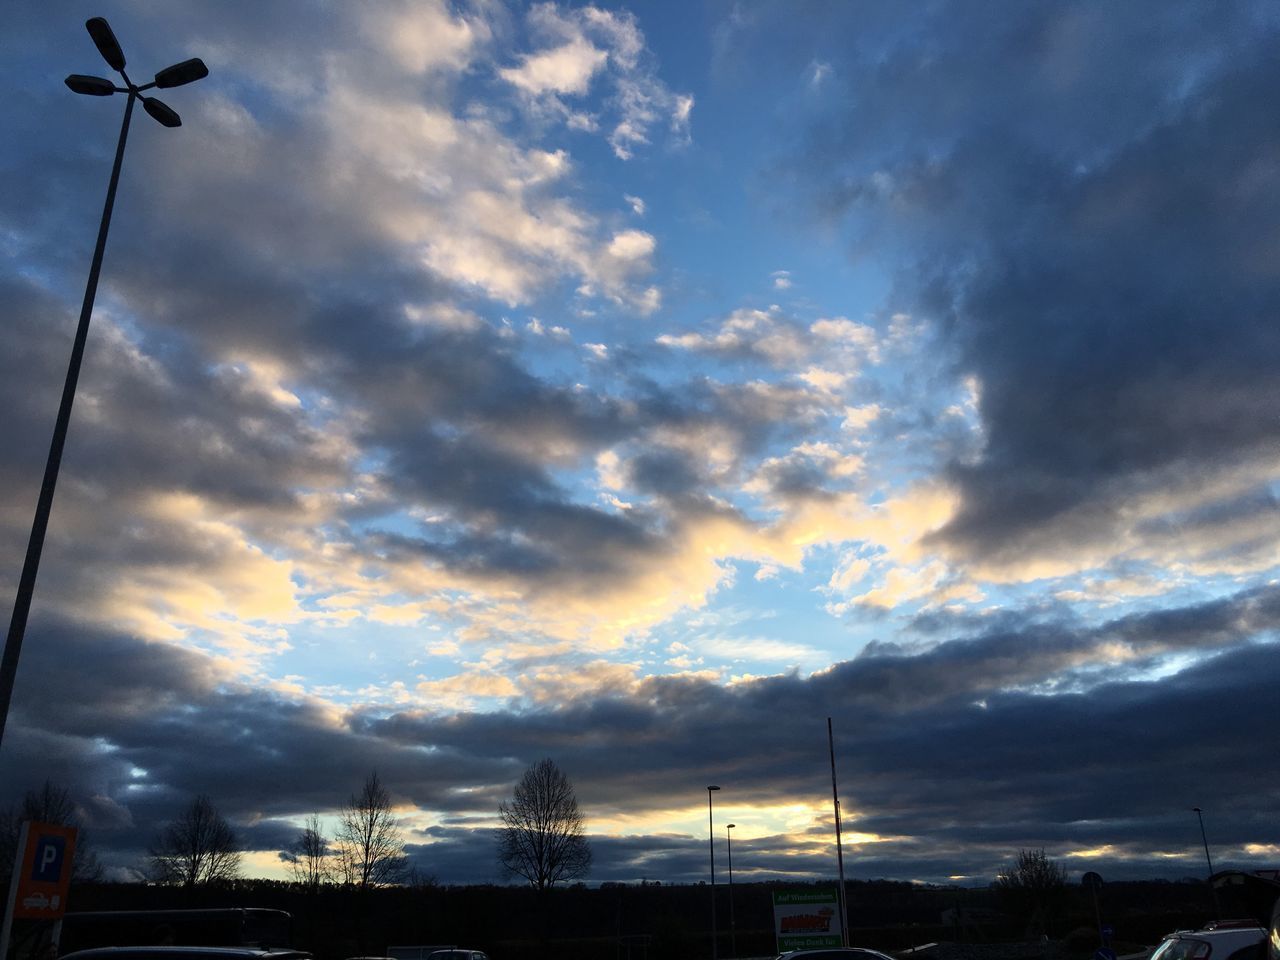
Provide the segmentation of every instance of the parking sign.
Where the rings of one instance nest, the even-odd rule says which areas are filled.
[[[14,877],[12,909],[15,917],[33,919],[60,919],[65,912],[77,831],[74,827],[28,821],[23,828],[22,843],[19,848],[22,852],[21,867]]]

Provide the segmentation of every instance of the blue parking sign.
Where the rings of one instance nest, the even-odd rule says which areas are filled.
[[[62,871],[65,857],[66,841],[65,837],[54,835],[41,835],[37,842],[31,875],[33,881],[58,884],[62,878]]]

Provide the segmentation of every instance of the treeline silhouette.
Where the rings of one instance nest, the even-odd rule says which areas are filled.
[[[309,890],[287,882],[241,879],[189,889],[153,885],[77,884],[70,898],[71,911],[259,907],[282,909],[293,914],[293,945],[326,960],[383,955],[388,947],[400,945],[455,945],[485,950],[493,960],[701,960],[710,956],[710,888],[704,885],[610,885],[538,891],[528,887],[486,885],[401,887],[360,891],[338,886]],[[850,881],[847,885],[852,943],[892,952],[934,941],[1003,942],[1026,937],[1024,921],[1000,914],[997,893],[989,888],[941,887],[893,881]],[[1108,884],[1101,895],[1103,921],[1113,926],[1118,944],[1150,945],[1172,929],[1196,926],[1212,918],[1212,901],[1204,883],[1151,881]],[[717,885],[718,956],[761,957],[774,955],[772,892],[806,886],[832,888],[835,883],[735,883],[733,891],[736,928],[730,935],[728,887]],[[1097,948],[1093,904],[1087,890],[1072,886],[1050,936],[1075,940],[1084,957]]]

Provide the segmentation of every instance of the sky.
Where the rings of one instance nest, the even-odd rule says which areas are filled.
[[[391,792],[413,865],[444,883],[502,882],[493,846],[497,809],[528,765],[550,756],[573,781],[596,858],[589,882],[708,879],[708,785],[714,784],[716,858],[732,821],[736,880],[834,877],[836,869],[828,717],[833,727],[847,876],[985,885],[1025,847],[1108,879],[1204,876],[1198,805],[1216,867],[1280,867],[1280,775],[1275,762],[1280,604],[1280,10],[1265,1],[810,2],[806,0],[507,4],[492,0],[327,3],[104,0],[7,5],[0,17],[0,73],[10,94],[0,116],[0,603],[15,592],[125,102],[70,94],[66,74],[108,74],[82,24],[108,18],[140,83],[171,62],[201,56],[209,78],[161,93],[181,128],[134,116],[81,380],[0,759],[0,806],[49,779],[69,788],[109,878],[136,879],[163,823],[205,793],[241,835],[247,876],[285,877],[281,856],[313,811],[327,824],[374,769]]]

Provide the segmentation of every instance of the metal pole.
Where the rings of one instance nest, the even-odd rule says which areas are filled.
[[[729,905],[731,936],[731,954],[737,958],[736,941],[736,925],[734,911],[731,832],[736,824],[728,824],[726,830],[728,857],[729,894]]]
[[[714,857],[714,831],[712,807],[712,793],[720,788],[714,786],[708,786],[709,846],[711,886],[711,954],[712,960],[717,960],[717,932]]]
[[[1206,836],[1201,808],[1197,807],[1192,808],[1198,817],[1209,873],[1207,882],[1210,888],[1214,905],[1215,919],[1222,920],[1221,912],[1216,889],[1212,884],[1213,868]]]
[[[0,668],[0,744],[3,736],[47,527],[81,365],[122,164],[131,115],[137,93],[130,89],[103,212],[65,382],[19,584]]]
[[[1103,933],[1097,887],[1096,885],[1091,885],[1092,898],[1095,911],[1095,918],[1099,941],[1100,948],[1106,946],[1106,942]]]
[[[20,876],[30,828],[30,821],[23,821],[19,833],[8,888],[8,895],[4,904],[0,924],[0,960],[7,960],[8,955]]]
[[[829,716],[827,719],[835,821],[839,879],[838,900],[841,917],[841,928],[842,946],[848,947],[849,943],[846,894],[842,850],[840,804],[837,788],[832,721]]]

